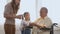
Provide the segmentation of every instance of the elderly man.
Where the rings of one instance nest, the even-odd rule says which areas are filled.
[[[40,11],[40,15],[41,17],[36,20],[35,23],[42,27],[51,28],[52,23],[51,19],[47,16],[48,12],[48,9],[46,7],[42,7]],[[50,32],[48,31],[41,30],[35,26],[33,28],[33,32],[31,33],[36,34],[50,34]]]

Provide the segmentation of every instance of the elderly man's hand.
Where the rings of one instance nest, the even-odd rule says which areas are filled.
[[[43,28],[47,26],[43,24],[40,24],[41,28]]]

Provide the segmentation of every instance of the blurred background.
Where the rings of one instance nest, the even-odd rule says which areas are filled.
[[[29,12],[30,13],[31,21],[34,22],[36,18],[40,17],[39,16],[39,12],[41,7],[47,7],[48,9],[48,15],[51,19],[53,23],[58,23],[58,27],[56,27],[53,29],[57,31],[55,31],[56,33],[54,34],[59,34],[60,32],[60,3],[59,5],[60,1],[60,0],[21,0],[21,2],[19,10],[17,14],[18,15],[23,14],[25,12]],[[4,9],[6,4],[12,1],[10,0],[0,0],[0,34],[5,34],[3,33],[4,31],[4,25],[5,19],[3,13],[4,15]],[[20,22],[21,20],[20,19],[16,19],[16,31],[17,29],[16,33],[17,34],[17,33],[20,34],[19,28],[20,26]],[[17,26],[18,26],[18,27],[17,28]],[[18,31],[19,31],[19,32],[18,33]]]

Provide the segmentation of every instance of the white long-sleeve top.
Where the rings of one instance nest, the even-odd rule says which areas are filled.
[[[30,26],[28,25],[32,22],[30,21],[23,20],[22,19],[21,23],[20,27],[21,25],[20,30],[24,29],[23,28],[23,27],[28,26]]]

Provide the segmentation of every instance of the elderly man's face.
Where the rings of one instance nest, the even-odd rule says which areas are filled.
[[[41,18],[42,17],[46,17],[47,15],[47,11],[44,9],[42,9],[40,13]]]
[[[20,0],[15,0],[16,5],[18,5],[20,2]]]

